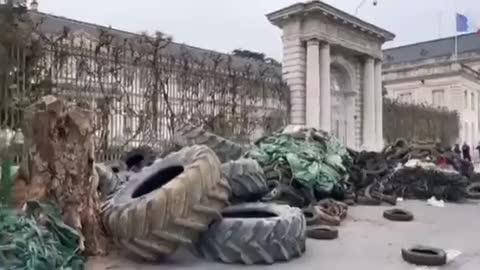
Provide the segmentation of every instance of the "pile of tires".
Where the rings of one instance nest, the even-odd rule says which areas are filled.
[[[225,209],[222,213],[223,219],[214,223],[208,231],[203,234],[198,246],[200,253],[207,258],[227,263],[262,264],[271,264],[281,261],[287,261],[300,256],[305,252],[306,233],[306,224],[305,219],[300,209],[284,205],[260,203],[248,203],[233,206]]]
[[[154,261],[171,254],[180,246],[193,247],[200,234],[208,229],[210,223],[221,216],[220,211],[229,204],[230,186],[221,173],[219,160],[213,151],[205,146],[192,146],[168,156],[163,160],[143,169],[139,172],[131,175],[129,180],[123,188],[112,196],[103,206],[103,222],[107,231],[118,246],[125,250],[146,260]]]
[[[176,147],[187,147],[193,145],[205,145],[211,148],[215,152],[222,163],[230,161],[239,159],[245,152],[249,148],[246,146],[244,146],[222,137],[207,131],[203,128],[199,126],[195,126],[188,124],[186,124],[181,126],[175,130],[175,136],[173,142]]]
[[[124,161],[130,169],[128,180],[108,196],[102,208],[103,223],[107,233],[118,247],[132,255],[150,261],[156,261],[174,253],[180,247],[186,247],[196,254],[205,258],[226,263],[265,264],[287,261],[300,256],[305,252],[306,234],[306,222],[302,211],[298,208],[270,203],[257,202],[269,191],[262,168],[256,161],[248,159],[231,160],[229,157],[223,165],[214,150],[205,145],[192,145],[166,155],[160,160],[147,158],[130,166]]]

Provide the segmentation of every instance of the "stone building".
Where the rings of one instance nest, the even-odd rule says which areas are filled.
[[[457,111],[460,117],[460,135],[458,139],[459,144],[465,142],[471,145],[476,145],[479,141],[479,129],[480,65],[480,35],[473,33],[458,36],[458,55],[455,54],[455,37],[446,38],[413,44],[384,50],[383,81],[388,97],[404,102],[431,105]]]
[[[320,1],[312,1],[305,3],[298,3],[266,15],[271,23],[283,30],[283,78],[290,87],[291,99],[291,123],[312,126],[334,134],[348,147],[358,149],[379,150],[383,145],[383,122],[381,70],[382,66],[382,46],[384,42],[394,39],[393,34],[374,25],[370,24]]]

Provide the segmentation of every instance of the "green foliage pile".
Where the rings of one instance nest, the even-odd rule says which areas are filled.
[[[247,158],[251,158],[257,160],[264,170],[268,177],[269,171],[273,170],[279,173],[279,177],[282,182],[292,185],[297,184],[310,189],[323,193],[330,193],[336,184],[347,175],[349,166],[353,163],[346,148],[336,139],[323,132],[310,128],[305,128],[297,131],[285,133],[281,131],[270,136],[263,138],[256,142],[257,147],[249,151],[246,155]]]
[[[19,213],[0,204],[0,269],[37,270],[51,270],[55,269],[68,270],[79,270],[84,268],[84,259],[77,254],[79,236],[77,232],[62,222],[59,213],[52,206],[35,202],[28,202],[25,213]]]
[[[411,142],[419,141],[434,142],[439,142],[444,145],[451,145],[455,143],[459,135],[459,118],[457,113],[453,111],[449,111],[445,109],[430,107],[426,105],[422,105],[401,103],[393,100],[384,99],[384,137],[387,143],[394,143],[397,139],[402,138]]]

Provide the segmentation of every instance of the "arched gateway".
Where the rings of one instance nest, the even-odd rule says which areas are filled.
[[[384,42],[394,39],[393,34],[319,1],[313,1],[305,3],[298,3],[267,15],[268,19],[283,30],[283,43],[284,47],[283,70],[284,78],[291,90],[291,123],[312,126],[334,134],[346,145],[356,149],[377,150],[383,147],[383,117],[381,76],[382,54],[381,46]]]

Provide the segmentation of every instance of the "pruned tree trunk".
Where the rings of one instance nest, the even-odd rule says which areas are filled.
[[[22,165],[17,178],[14,194],[16,205],[21,205],[29,200],[35,200],[50,201],[57,204],[62,212],[64,222],[79,231],[82,236],[80,247],[87,255],[105,255],[107,242],[102,230],[100,214],[100,200],[97,192],[98,180],[94,167],[93,113],[89,110],[81,108],[73,104],[66,103],[62,100],[52,96],[45,96],[31,107],[25,121],[25,143],[28,150],[26,161]]]

